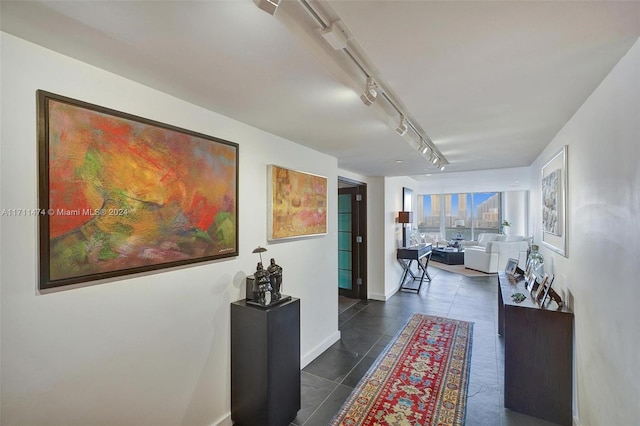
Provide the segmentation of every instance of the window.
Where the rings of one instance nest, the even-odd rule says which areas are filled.
[[[477,235],[482,232],[495,233],[500,233],[501,204],[500,193],[473,193],[474,217],[474,234]]]
[[[440,203],[441,195],[417,195],[417,201],[416,212],[418,229],[420,233],[433,234],[440,234]]]
[[[494,233],[500,233],[501,203],[501,194],[497,192],[484,193],[431,194],[417,195],[418,204],[416,209],[418,228],[420,233],[442,235],[448,242],[459,235],[465,240],[475,240],[479,233],[485,232]]]

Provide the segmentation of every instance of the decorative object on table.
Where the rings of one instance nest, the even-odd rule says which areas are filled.
[[[276,240],[323,235],[327,234],[327,210],[328,190],[326,177],[289,169],[273,165],[268,165],[268,237],[270,241]]]
[[[520,303],[526,299],[526,297],[523,293],[519,293],[519,292],[511,295],[512,298],[515,303]]]
[[[507,230],[511,225],[511,223],[509,221],[505,220],[501,223],[500,228],[501,226],[501,233],[506,235],[507,234]]]
[[[281,267],[275,263],[275,259],[271,257],[269,266],[267,269],[272,289],[273,289],[272,297],[274,300],[278,300],[281,298],[282,280],[282,267]]]
[[[39,219],[39,288],[44,289],[230,257],[238,255],[238,144],[44,91],[38,90],[39,208],[43,213]]]
[[[558,151],[553,156],[542,168],[541,173],[542,220],[542,243],[549,248],[567,258],[567,223],[568,215],[566,209],[567,190],[568,188],[567,181],[568,147],[565,145]]]
[[[291,296],[285,296],[281,294],[282,284],[282,268],[275,263],[275,259],[271,258],[269,267],[265,269],[263,265],[261,254],[268,250],[263,247],[259,246],[251,252],[259,254],[260,260],[257,264],[256,270],[253,275],[247,276],[245,285],[246,289],[246,296],[247,304],[266,308],[291,299]]]
[[[257,297],[253,300],[262,305],[267,305],[271,303],[272,299],[271,293],[272,289],[271,286],[268,272],[263,268],[262,262],[258,262],[256,270],[254,273],[254,295]]]
[[[539,249],[538,245],[531,245],[531,250],[528,258],[528,262],[532,273],[540,277],[544,275],[544,259],[543,254],[539,253]]]
[[[505,272],[509,275],[514,276],[516,269],[518,265],[518,259],[510,258],[509,258],[505,267]]]
[[[358,384],[330,424],[334,426],[341,425],[399,424],[406,425],[462,425],[465,419],[472,340],[473,323],[419,314],[414,314],[406,325],[387,346]]]

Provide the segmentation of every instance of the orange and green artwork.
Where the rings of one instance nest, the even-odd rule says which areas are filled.
[[[238,148],[237,144],[40,91],[39,95],[40,191],[41,224],[40,229],[40,288],[46,288],[140,272],[238,255],[237,195],[238,191]]]
[[[271,165],[268,167],[269,183],[269,239],[273,240],[307,236],[323,234],[327,234],[327,177],[320,176]]]

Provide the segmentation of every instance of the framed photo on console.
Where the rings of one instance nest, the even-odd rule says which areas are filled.
[[[518,259],[510,258],[509,258],[506,265],[505,270],[506,274],[513,276],[515,273],[518,263]]]
[[[540,301],[542,297],[545,292],[545,287],[546,289],[548,279],[549,277],[547,273],[545,273],[542,278],[536,291],[535,297],[536,301]]]
[[[545,289],[544,290],[542,295],[539,299],[540,305],[543,306],[548,296],[550,295],[551,287],[555,277],[553,274],[552,276],[548,278]]]

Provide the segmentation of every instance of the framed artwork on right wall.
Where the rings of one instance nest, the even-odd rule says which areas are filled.
[[[568,188],[567,181],[567,145],[564,145],[560,150],[556,152],[548,162],[542,167],[541,176],[542,224],[542,243],[550,249],[566,257],[567,257],[567,192]]]

